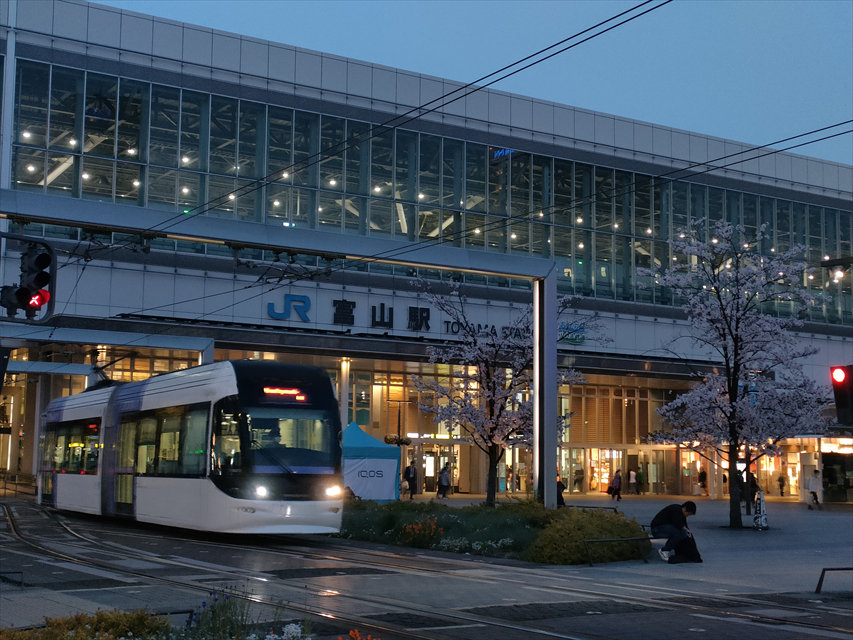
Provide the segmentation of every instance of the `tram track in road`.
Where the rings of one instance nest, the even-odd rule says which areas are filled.
[[[336,541],[290,538],[253,537],[249,544],[200,538],[191,533],[172,535],[158,528],[155,541],[183,555],[164,555],[142,550],[153,533],[122,523],[115,527],[78,518],[71,524],[63,514],[54,521],[62,526],[63,544],[95,545],[102,554],[106,549],[126,558],[126,554],[206,574],[204,582],[169,579],[167,583],[200,592],[240,581],[255,581],[279,595],[251,596],[252,602],[274,606],[286,601],[286,608],[307,616],[320,616],[379,635],[384,640],[394,638],[560,638],[580,640],[602,636],[567,633],[546,624],[545,619],[637,612],[682,613],[702,622],[713,618],[789,631],[795,637],[851,637],[849,610],[824,605],[822,612],[839,621],[829,623],[811,618],[816,609],[780,601],[779,597],[733,594],[710,596],[704,593],[624,582],[604,582],[588,576],[573,576],[584,583],[574,586],[567,584],[565,575],[556,575],[553,570],[508,563],[445,557],[441,554],[394,552]],[[414,580],[447,577],[472,590],[490,589],[506,593],[542,593],[526,600],[540,600],[539,605],[518,601],[487,605],[441,607],[341,588],[329,589],[325,578],[336,575],[335,566],[344,574],[398,574]],[[216,553],[221,564],[225,548],[272,567],[277,562],[305,562],[331,567],[325,572],[254,571],[189,560],[187,554]],[[163,579],[143,572],[129,572],[148,580]],[[308,603],[313,599],[325,600],[322,607]],[[348,612],[354,609],[371,612],[355,616]],[[542,621],[529,617],[535,614],[543,616]]]

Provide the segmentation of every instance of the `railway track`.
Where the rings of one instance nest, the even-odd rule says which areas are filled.
[[[582,640],[612,637],[579,622],[630,617],[657,619],[685,618],[697,629],[710,625],[749,626],[752,638],[757,630],[772,632],[773,638],[853,638],[849,607],[790,601],[779,595],[730,594],[711,597],[703,593],[631,583],[606,583],[576,575],[570,583],[559,569],[519,563],[468,559],[464,557],[353,545],[329,539],[255,537],[245,541],[204,536],[52,513],[30,505],[26,513],[4,507],[11,537],[35,552],[81,567],[120,574],[145,584],[158,584],[196,598],[214,590],[230,590],[232,597],[243,598],[266,617],[282,607],[292,616],[311,621],[317,638],[345,636],[352,627],[386,640],[414,638],[441,640],[448,638],[556,638]],[[411,598],[411,590],[393,586],[412,583],[431,589],[437,584],[447,585],[452,597]],[[376,588],[382,580],[389,581],[391,589]],[[520,597],[500,598],[501,592]]]

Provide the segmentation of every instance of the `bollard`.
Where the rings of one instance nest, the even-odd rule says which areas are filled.
[[[760,490],[756,492],[755,508],[753,518],[753,529],[760,531],[766,530],[769,528],[767,520],[764,495],[763,491]]]

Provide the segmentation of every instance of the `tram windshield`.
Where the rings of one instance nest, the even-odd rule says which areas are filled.
[[[335,449],[331,417],[328,412],[320,410],[294,409],[277,406],[246,407],[245,415],[249,441],[251,445],[250,451],[246,452],[249,463],[244,469],[256,473],[321,474],[334,473]]]

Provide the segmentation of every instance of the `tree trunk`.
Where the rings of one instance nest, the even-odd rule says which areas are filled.
[[[740,506],[743,493],[743,483],[737,468],[738,452],[738,448],[736,444],[730,444],[728,453],[729,463],[728,474],[729,472],[729,485],[730,497],[729,512],[730,528],[739,529],[743,527]]]
[[[497,466],[503,454],[503,447],[495,444],[490,444],[488,451],[488,476],[487,483],[486,506],[493,507],[496,505],[497,481]]]

